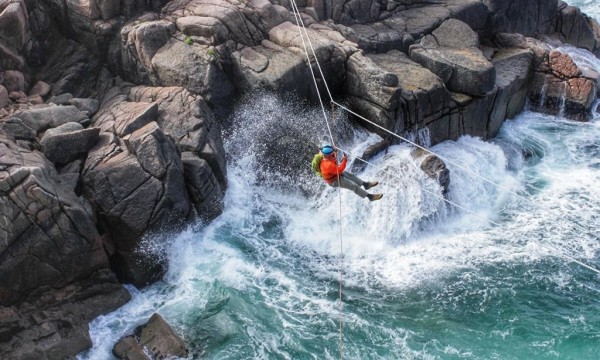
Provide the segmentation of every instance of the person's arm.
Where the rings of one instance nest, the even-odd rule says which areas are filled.
[[[337,170],[339,174],[342,174],[344,172],[347,162],[347,156],[344,154],[343,158],[340,164],[338,165]]]

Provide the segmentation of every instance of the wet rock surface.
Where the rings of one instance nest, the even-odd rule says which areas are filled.
[[[155,313],[151,317],[146,324],[142,325],[135,329],[134,333],[123,338],[113,347],[113,354],[119,359],[129,360],[140,359],[154,359],[177,358],[184,358],[188,356],[188,352],[183,341],[175,332],[172,328],[159,314]]]

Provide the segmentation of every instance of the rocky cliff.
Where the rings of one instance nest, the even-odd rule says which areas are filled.
[[[289,94],[313,101],[318,98],[309,71],[318,67],[314,58],[307,60],[291,3],[286,0],[178,0],[168,1],[72,0],[0,0],[0,358],[57,358],[71,356],[90,346],[87,324],[95,316],[116,309],[130,297],[117,280],[142,286],[160,277],[166,264],[138,250],[142,241],[159,230],[176,229],[196,215],[208,221],[220,213],[227,184],[226,160],[221,132],[222,120],[213,114],[215,108],[226,108],[241,95],[258,89]],[[392,0],[299,0],[300,15],[325,76],[316,79],[323,95],[326,83],[334,96],[384,129],[425,140],[425,146],[466,135],[494,138],[503,122],[522,111],[528,99],[535,109],[586,121],[598,94],[600,75],[577,65],[559,46],[567,43],[600,56],[600,25],[572,6],[553,0],[450,0],[438,1]],[[429,160],[438,177],[449,180],[442,163]],[[361,124],[387,138],[382,144],[392,144],[385,131],[368,123]]]

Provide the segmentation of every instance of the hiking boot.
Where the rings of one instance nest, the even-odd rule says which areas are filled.
[[[378,200],[382,198],[383,194],[368,194],[368,198],[370,201],[374,201]]]
[[[363,182],[363,186],[365,190],[367,190],[378,185],[378,182],[376,181],[372,181],[374,182]]]

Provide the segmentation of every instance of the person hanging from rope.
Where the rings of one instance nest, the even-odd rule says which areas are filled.
[[[336,157],[337,153],[333,146],[329,145],[324,145],[314,157],[312,163],[312,167],[315,172],[324,179],[327,184],[333,187],[340,187],[351,190],[356,194],[362,198],[368,198],[371,202],[382,198],[383,194],[369,194],[366,190],[378,185],[378,182],[365,182],[352,173],[344,171],[347,163],[347,159],[346,154],[338,165]]]

